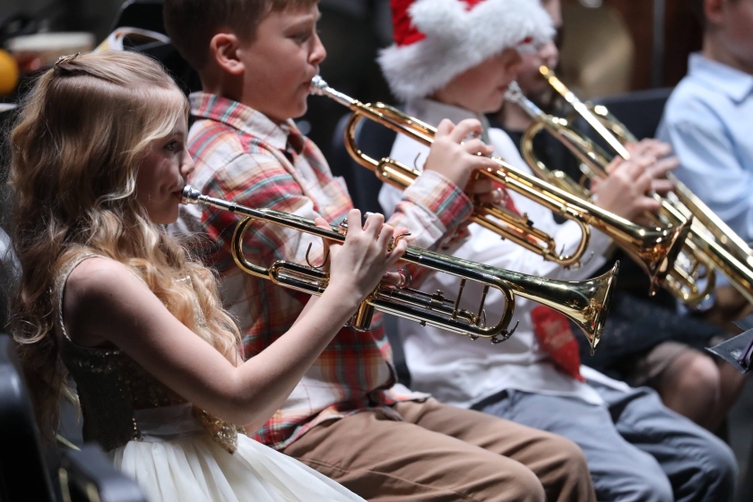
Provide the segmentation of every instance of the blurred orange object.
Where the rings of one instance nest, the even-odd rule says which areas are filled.
[[[15,90],[19,79],[19,69],[16,61],[14,57],[4,50],[0,49],[0,96],[8,95]]]

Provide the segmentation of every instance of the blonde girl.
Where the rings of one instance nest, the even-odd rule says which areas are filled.
[[[60,400],[69,393],[68,374],[74,378],[84,419],[84,439],[99,441],[111,454],[116,466],[135,478],[151,500],[352,500],[358,497],[292,459],[250,440],[234,423],[254,432],[275,412],[326,345],[404,251],[404,242],[390,253],[387,243],[394,230],[378,215],[370,216],[363,227],[351,224],[345,244],[331,248],[330,285],[321,297],[310,300],[298,321],[280,340],[245,363],[240,361],[238,332],[231,318],[219,307],[215,276],[187,254],[186,249],[163,229],[178,217],[180,194],[194,165],[186,149],[187,100],[158,63],[136,53],[103,53],[62,58],[53,68],[41,76],[26,101],[11,139],[15,229],[13,243],[24,273],[13,306],[13,331],[32,392],[41,429],[48,438],[55,434]],[[350,222],[361,221],[357,211],[351,211]]]

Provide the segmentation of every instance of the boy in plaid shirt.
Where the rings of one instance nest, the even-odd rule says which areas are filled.
[[[593,490],[581,451],[567,440],[479,413],[447,406],[397,385],[389,345],[377,315],[370,331],[363,333],[345,327],[314,364],[275,416],[258,432],[257,439],[295,457],[368,499],[411,500],[594,500]],[[319,150],[297,130],[291,119],[305,114],[309,83],[326,54],[316,33],[317,0],[166,0],[165,23],[173,43],[200,74],[204,91],[191,95],[192,113],[197,119],[189,134],[189,147],[197,162],[190,183],[204,193],[252,207],[266,207],[335,223],[353,206],[342,180],[333,177]],[[464,224],[473,209],[467,193],[493,202],[498,196],[488,181],[469,181],[472,171],[489,166],[489,149],[478,140],[462,141],[482,129],[476,120],[453,123],[441,123],[423,174],[403,195],[390,224],[410,231],[411,244],[426,248],[451,247],[464,237]],[[291,326],[307,301],[307,296],[242,273],[234,264],[228,247],[238,218],[230,213],[192,205],[181,218],[179,231],[201,230],[206,236],[205,259],[221,273],[223,301],[239,320],[248,359],[268,346]],[[302,262],[313,237],[274,225],[258,225],[248,232],[243,246],[250,261],[269,264],[278,259]],[[411,271],[414,281],[420,280],[416,270]]]

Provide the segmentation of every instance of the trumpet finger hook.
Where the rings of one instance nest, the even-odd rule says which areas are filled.
[[[329,250],[325,248],[325,252],[321,265],[316,265],[312,264],[310,260],[310,254],[312,247],[312,243],[309,243],[305,256],[305,260],[309,267],[319,270],[323,269],[329,260]]]
[[[493,344],[497,344],[505,341],[511,337],[517,329],[520,321],[517,321],[514,327],[510,330],[505,330],[501,335],[492,337],[490,342]]]

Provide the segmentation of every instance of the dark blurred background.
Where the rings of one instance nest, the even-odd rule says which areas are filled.
[[[560,72],[564,81],[585,98],[609,95],[650,88],[674,86],[685,74],[688,54],[700,48],[701,29],[685,0],[562,0],[565,29]],[[365,101],[393,101],[374,61],[378,49],[391,42],[389,0],[322,0],[320,7],[323,14],[320,27],[321,36],[329,55],[322,67],[322,75],[334,88]],[[90,34],[90,45],[95,46],[107,37],[120,18],[124,2],[120,0],[3,0],[0,4],[0,47],[12,52],[15,38],[41,32],[84,32]],[[310,100],[311,110],[299,125],[329,155],[330,137],[343,110],[335,103],[323,98]],[[160,25],[151,13],[159,12],[159,6],[144,7],[138,4],[159,4],[159,1],[132,0],[125,3],[131,9],[126,24],[152,28]],[[9,70],[0,53],[0,102],[17,101],[19,86],[8,92]],[[29,67],[28,54],[16,55],[21,61],[21,82],[25,73],[39,66],[39,61]],[[61,46],[59,52],[74,51]],[[187,88],[194,87],[196,82],[187,82]]]

